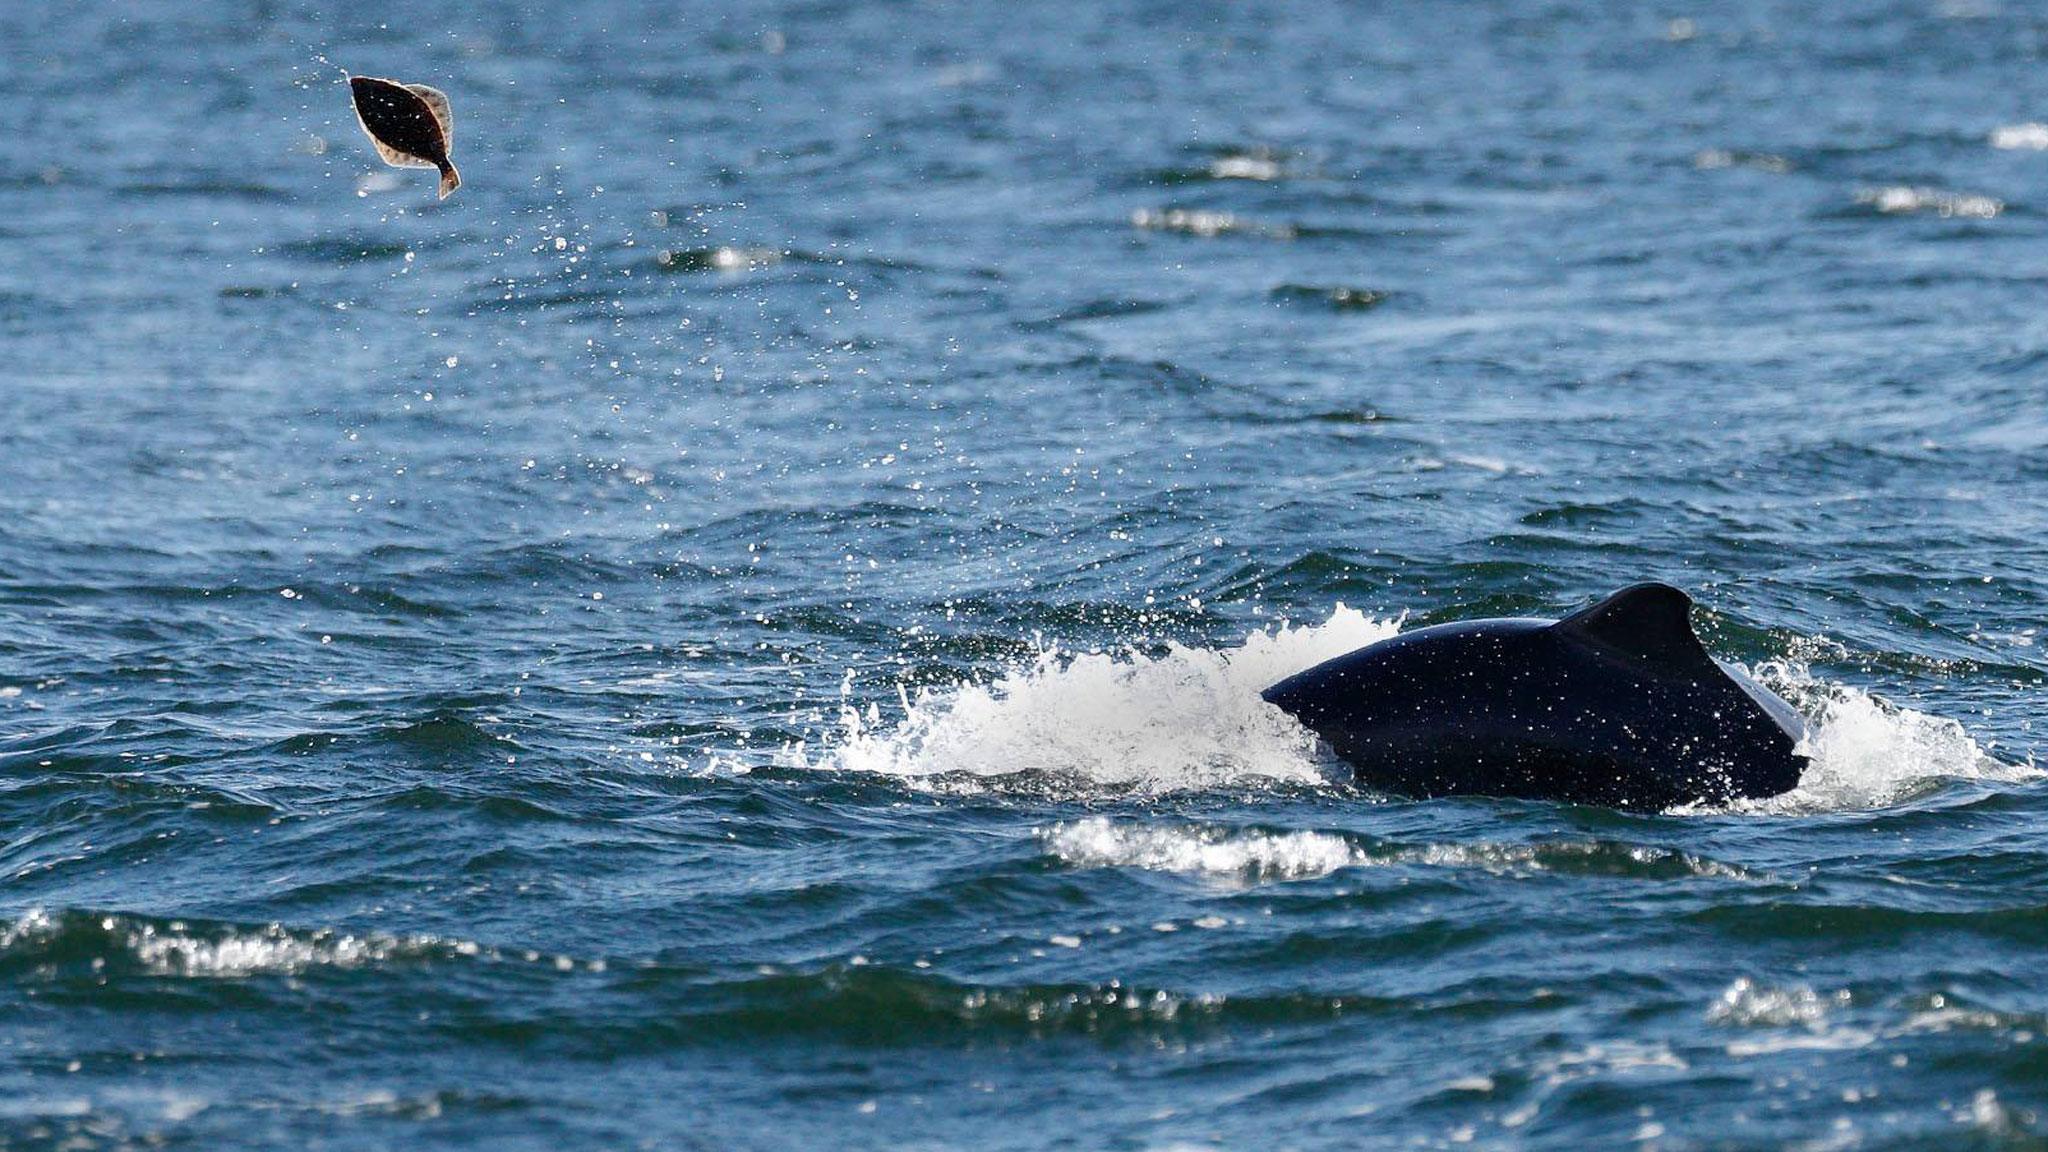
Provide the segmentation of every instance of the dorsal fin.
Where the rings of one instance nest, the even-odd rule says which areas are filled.
[[[1552,628],[1625,657],[1667,665],[1689,665],[1711,661],[1691,627],[1689,615],[1691,601],[1683,591],[1664,583],[1646,582],[1628,586],[1597,603],[1557,622]]]
[[[381,159],[387,164],[395,167],[435,169],[435,164],[422,158],[394,148],[372,136],[371,140]]]
[[[439,126],[444,140],[444,149],[453,151],[453,126],[451,106],[447,96],[438,89],[425,85],[409,84],[405,86],[425,103]]]

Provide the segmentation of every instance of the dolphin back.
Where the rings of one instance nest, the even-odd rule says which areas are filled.
[[[1638,583],[1562,620],[1514,619],[1472,621],[1420,629],[1357,650],[1275,683],[1262,696],[1317,733],[1366,785],[1403,795],[1485,794],[1660,809],[1682,804],[1774,795],[1795,787],[1806,762],[1795,751],[1806,733],[1796,711],[1754,681],[1709,656],[1690,625],[1690,598],[1670,585]]]

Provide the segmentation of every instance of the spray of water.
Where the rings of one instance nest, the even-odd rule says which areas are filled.
[[[999,778],[1022,773],[1052,774],[1108,786],[1164,791],[1214,786],[1256,778],[1308,782],[1320,779],[1313,735],[1258,696],[1263,688],[1291,673],[1396,633],[1397,626],[1339,605],[1322,625],[1283,626],[1253,633],[1239,647],[1218,651],[1170,644],[1162,654],[1071,654],[1052,649],[987,685],[901,697],[902,719],[887,724],[878,708],[842,710],[840,737],[816,767],[920,778],[942,775]]]
[[[1895,804],[1943,779],[2018,781],[2035,775],[2033,767],[2006,763],[1989,755],[1957,722],[1888,703],[1860,689],[1818,680],[1804,664],[1772,661],[1754,670],[1759,680],[1800,708],[1809,718],[1809,735],[1799,751],[1810,758],[1799,787],[1781,797],[1738,803],[1738,810],[1790,813],[1877,808]]]

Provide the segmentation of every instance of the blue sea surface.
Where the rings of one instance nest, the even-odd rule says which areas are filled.
[[[512,2],[325,6],[290,0],[0,6],[0,1148],[647,1149],[2048,1148],[2048,784],[2036,769],[2048,576],[2048,12],[2013,0],[1359,3]],[[1397,629],[1468,617],[1563,614],[1642,578],[1686,588],[1703,638],[1809,716],[1811,767],[1787,797],[1658,813],[1491,799],[1403,800],[1362,789],[1259,689]],[[342,68],[445,89],[465,186],[437,202],[431,172],[384,168],[354,121]]]

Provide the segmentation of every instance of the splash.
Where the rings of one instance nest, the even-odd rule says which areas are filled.
[[[1799,663],[1777,662],[1760,665],[1754,673],[1765,684],[1799,708],[1809,719],[1808,737],[1799,750],[1810,759],[1797,789],[1775,798],[1737,803],[1736,810],[1784,813],[1866,809],[1896,804],[1944,779],[2008,782],[2027,779],[2037,774],[2032,767],[2009,764],[1990,756],[1957,722],[1887,703],[1858,688],[1820,681]]]
[[[840,740],[814,767],[916,778],[1042,774],[1146,791],[1196,789],[1256,778],[1312,783],[1321,779],[1313,734],[1259,697],[1263,688],[1295,672],[1397,633],[1398,622],[1377,620],[1339,604],[1325,623],[1257,631],[1235,649],[1216,651],[1169,644],[1163,654],[1070,654],[1053,649],[988,685],[902,697],[903,719],[886,728],[878,708],[842,711]]]

